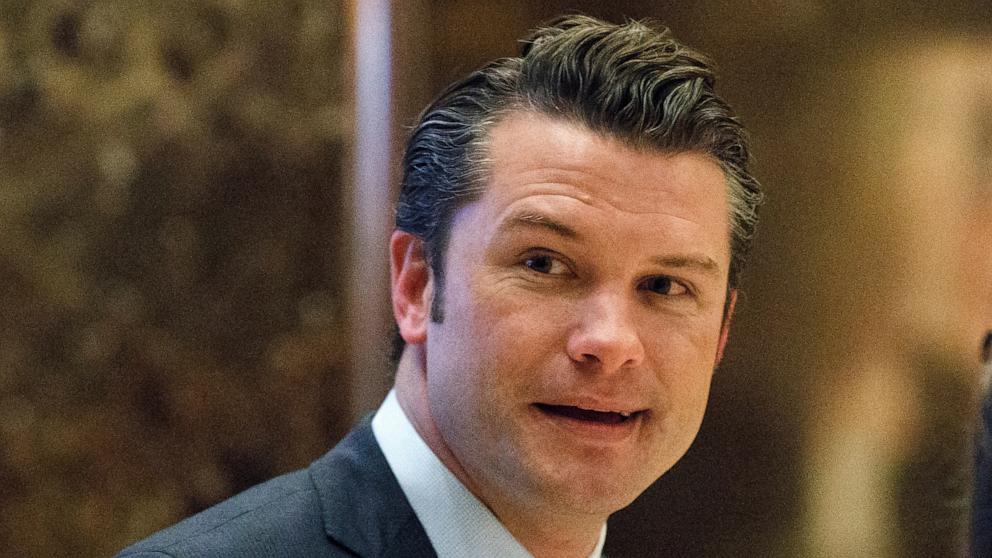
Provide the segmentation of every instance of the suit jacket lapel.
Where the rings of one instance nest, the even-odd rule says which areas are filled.
[[[331,451],[312,464],[308,470],[319,497],[325,530],[328,536],[360,556],[405,557],[437,557],[428,538],[390,469],[372,433],[370,415],[364,419]]]

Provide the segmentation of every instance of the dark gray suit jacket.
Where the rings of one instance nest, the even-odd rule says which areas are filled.
[[[370,557],[437,558],[433,548],[388,465],[372,433],[370,419],[366,418],[332,450],[305,469],[270,480],[162,531],[122,551],[118,557],[299,557]]]
[[[984,397],[976,439],[975,470],[974,490],[972,496],[971,525],[971,557],[976,558],[986,558],[992,555],[992,389]]]

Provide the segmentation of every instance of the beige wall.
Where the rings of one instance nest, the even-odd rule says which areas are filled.
[[[992,238],[989,227],[992,192],[992,146],[988,142],[992,112],[992,62],[988,57],[990,40],[933,35],[925,45],[883,40],[851,54],[833,73],[821,76],[810,85],[821,92],[841,80],[858,93],[824,109],[818,119],[821,128],[832,126],[837,137],[824,168],[835,172],[828,189],[848,209],[841,216],[819,216],[822,278],[830,284],[828,299],[845,303],[821,308],[821,331],[848,329],[843,343],[832,343],[813,367],[812,400],[816,408],[807,424],[807,524],[813,556],[952,556],[965,536],[962,521],[967,509],[968,463],[967,433],[973,420],[978,379],[978,348],[985,331],[992,325]],[[853,72],[854,60],[873,60]],[[857,119],[844,120],[853,111]]]

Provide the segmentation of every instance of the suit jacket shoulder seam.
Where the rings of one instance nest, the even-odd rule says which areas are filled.
[[[158,549],[149,552],[159,552],[173,558],[175,557],[171,554],[165,551],[182,543],[196,539],[209,534],[231,523],[244,515],[254,512],[263,507],[283,498],[291,496],[307,490],[306,488],[297,488],[290,491],[285,492],[259,503],[251,508],[243,511],[205,530],[198,532],[187,537],[173,542]]]

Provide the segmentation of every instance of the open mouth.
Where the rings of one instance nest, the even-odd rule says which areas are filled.
[[[553,405],[541,403],[536,403],[533,405],[543,412],[547,414],[555,415],[575,420],[605,424],[623,424],[641,415],[645,411],[635,411],[631,412],[621,411],[605,411],[581,408],[581,407],[561,405]]]

